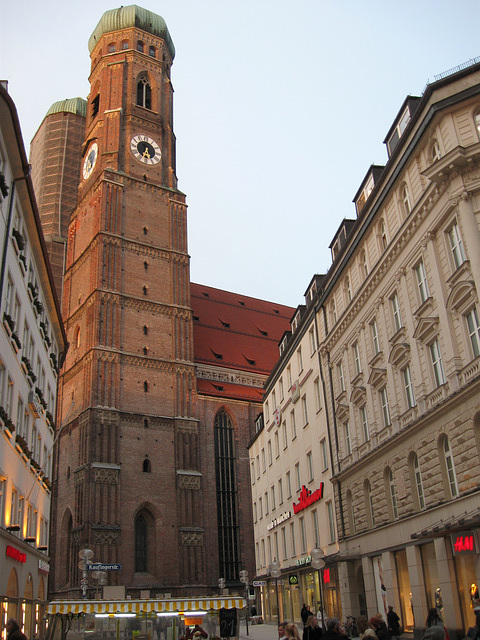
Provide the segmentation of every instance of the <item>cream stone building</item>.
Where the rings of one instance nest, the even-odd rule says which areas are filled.
[[[16,617],[28,638],[43,637],[45,632],[44,616],[48,590],[50,505],[53,468],[52,461],[58,368],[67,343],[49,264],[17,113],[5,83],[0,84],[0,194],[1,246],[0,293],[2,326],[0,330],[0,629],[2,637],[6,638],[5,623],[9,617]]]
[[[264,411],[257,423],[257,433],[249,448],[255,539],[257,596],[263,616],[271,620],[299,620],[302,603],[307,603],[314,612],[323,605],[329,615],[340,615],[338,575],[333,557],[338,549],[333,489],[330,479],[332,467],[323,393],[324,382],[320,368],[314,306],[324,276],[317,276],[312,279],[305,296],[306,304],[298,307],[291,321],[291,331],[286,332],[280,344],[280,358],[265,387]],[[325,568],[319,571],[311,566],[311,549],[321,549],[326,560]],[[274,562],[279,563],[279,576],[274,577]]]
[[[480,282],[480,58],[446,73],[427,85],[421,97],[407,96],[385,139],[388,158],[385,166],[371,166],[355,197],[356,219],[343,221],[331,245],[333,263],[322,283],[322,291],[315,305],[321,357],[327,387],[325,394],[332,452],[339,553],[337,565],[343,613],[374,615],[378,610],[385,616],[389,604],[399,613],[404,629],[421,633],[429,608],[436,607],[452,637],[462,637],[473,623],[472,600],[480,580],[479,540],[480,514],[480,327],[478,293]],[[319,430],[310,441],[317,446],[324,432]],[[265,439],[276,430],[267,419]],[[290,467],[306,453],[298,451],[291,459]]]

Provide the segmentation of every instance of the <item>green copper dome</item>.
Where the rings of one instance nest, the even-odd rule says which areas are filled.
[[[87,110],[87,101],[79,97],[76,98],[67,99],[60,101],[54,103],[49,109],[45,117],[57,113],[72,113],[86,118]]]
[[[164,39],[173,61],[175,54],[175,49],[165,21],[162,17],[151,12],[136,5],[129,6],[111,10],[105,12],[99,22],[89,40],[88,46],[91,53],[103,34],[132,27],[136,27],[146,32]]]

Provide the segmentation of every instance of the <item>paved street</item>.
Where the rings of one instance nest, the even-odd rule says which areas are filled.
[[[239,640],[277,640],[278,636],[276,623],[267,623],[252,625],[249,622],[248,629],[249,634],[247,637],[246,630],[245,619],[242,619],[240,625]]]

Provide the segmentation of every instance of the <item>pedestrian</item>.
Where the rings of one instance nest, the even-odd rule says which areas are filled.
[[[255,605],[252,605],[251,610],[251,617],[253,617],[257,616],[257,610]]]
[[[398,615],[394,610],[392,605],[388,606],[387,620],[387,624],[389,636],[392,640],[396,640],[400,634],[400,619]]]
[[[305,627],[306,621],[307,623],[308,616],[313,615],[313,614],[310,609],[304,602],[300,613],[303,624]]]
[[[319,624],[317,617],[311,614],[308,618],[303,631],[303,640],[320,640],[322,637],[322,630]]]
[[[338,618],[331,617],[333,618],[327,618],[326,625],[326,631],[323,635],[322,640],[347,640],[347,635],[344,626]]]
[[[292,623],[288,623],[285,627],[286,639],[289,640],[301,640],[301,638],[297,627],[296,624]]]
[[[286,622],[282,622],[278,624],[278,629],[277,627],[278,633],[278,640],[286,640],[286,635],[285,628],[287,623]]]
[[[466,635],[469,640],[480,640],[480,606],[476,606],[473,611],[474,611],[476,619],[476,624],[472,627],[469,628]]]
[[[7,640],[27,640],[26,636],[21,631],[18,623],[16,619],[11,618],[7,620],[6,626],[7,636]]]
[[[382,614],[378,612],[368,621],[371,627],[377,636],[378,640],[389,640],[389,636],[387,626],[383,618]]]
[[[357,630],[360,637],[364,634],[367,629],[370,629],[367,616],[363,615],[359,615],[356,622],[357,626]]]

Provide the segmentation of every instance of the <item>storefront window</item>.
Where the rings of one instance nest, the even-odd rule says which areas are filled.
[[[406,552],[404,549],[394,553],[397,576],[401,608],[401,616],[400,616],[404,623],[404,627],[406,631],[413,631],[414,625],[414,616],[410,581],[409,576]]]
[[[472,602],[470,594],[471,585],[478,584],[475,571],[475,567],[474,556],[470,555],[454,555],[454,560],[460,606],[462,614],[463,628],[467,629],[474,624],[474,615],[472,609]]]
[[[431,542],[420,546],[425,587],[427,603],[427,607],[428,609],[436,607],[435,593],[437,588],[439,588],[439,581],[434,544],[435,543]]]

